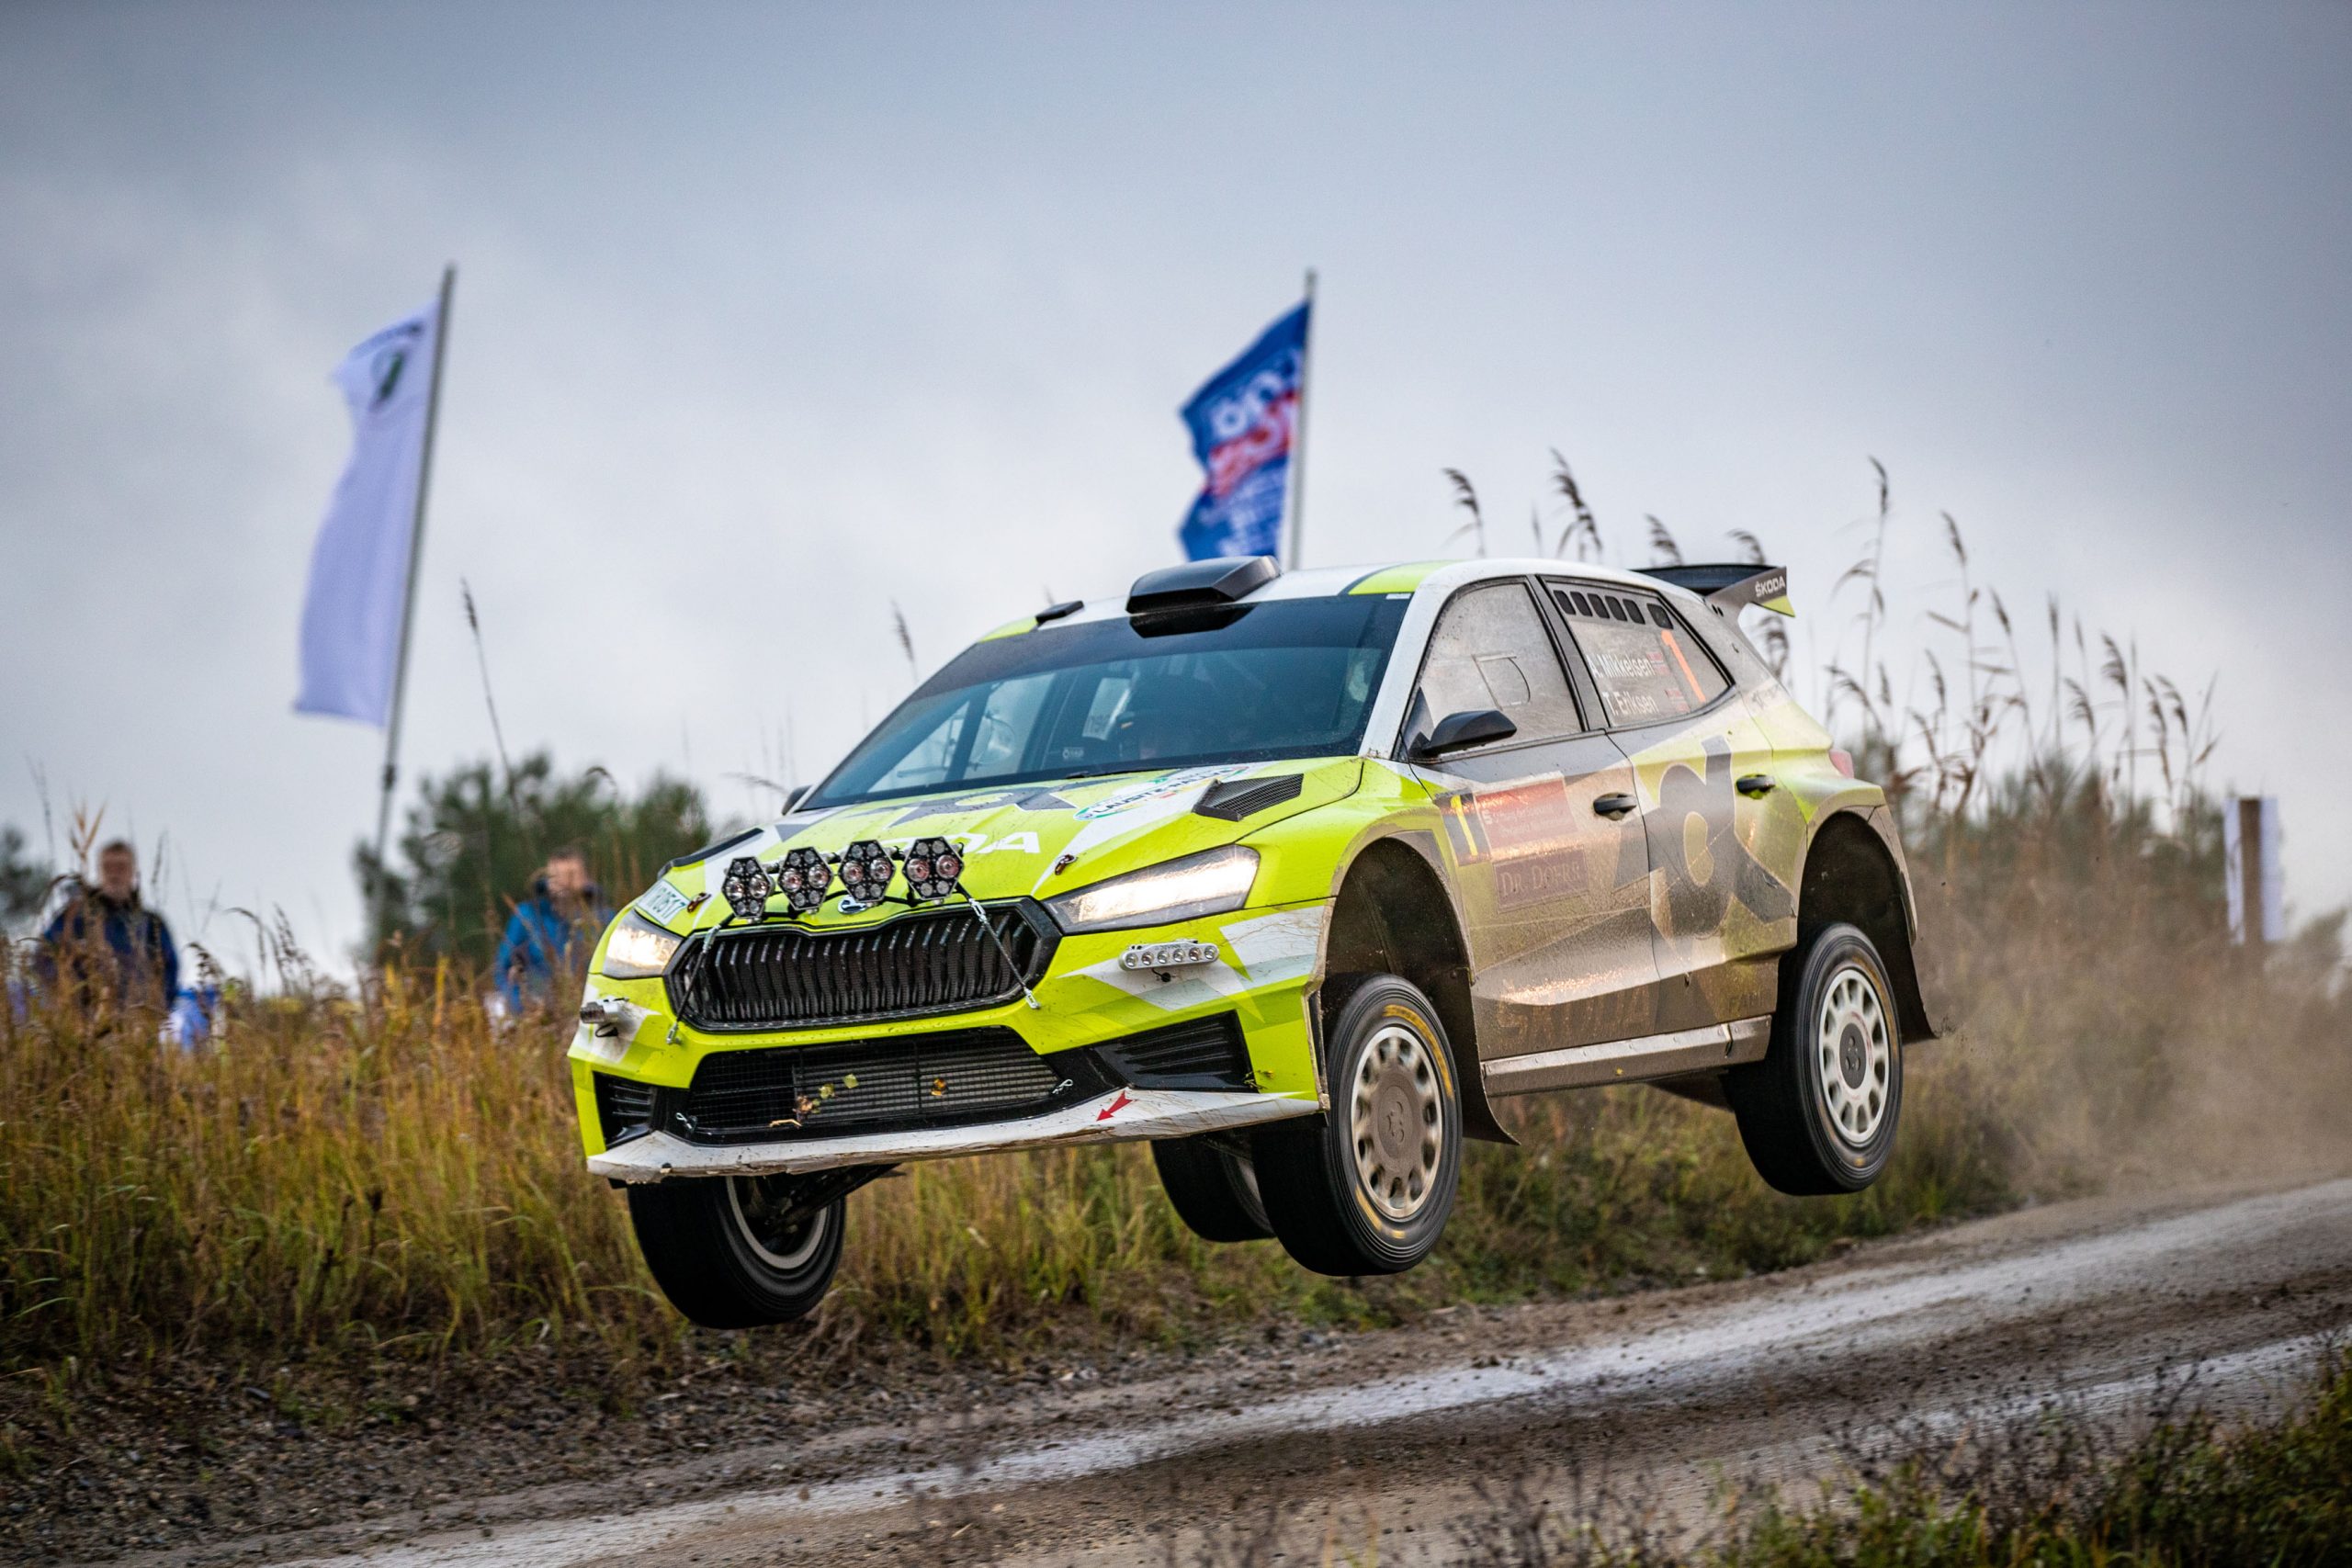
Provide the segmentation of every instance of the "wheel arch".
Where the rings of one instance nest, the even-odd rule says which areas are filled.
[[[1797,907],[1801,930],[1838,922],[1851,923],[1870,938],[1888,969],[1906,1043],[1936,1039],[1939,1032],[1922,990],[1914,949],[1917,928],[1916,911],[1899,843],[1890,841],[1892,828],[1882,820],[1884,807],[1834,811],[1816,823],[1804,864]]]
[[[1484,1091],[1471,991],[1471,967],[1462,925],[1437,863],[1434,844],[1419,841],[1427,835],[1408,833],[1374,838],[1355,852],[1340,879],[1325,939],[1321,980],[1352,973],[1390,973],[1411,982],[1430,998],[1452,1047],[1461,1088],[1464,1130],[1468,1136],[1494,1142],[1517,1142],[1498,1122]]]

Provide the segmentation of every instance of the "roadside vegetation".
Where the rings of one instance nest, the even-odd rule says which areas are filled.
[[[1987,1568],[2021,1563],[2130,1563],[2142,1568],[2230,1563],[2315,1568],[2352,1561],[2352,1359],[2332,1349],[2301,1403],[2275,1418],[2232,1426],[2192,1407],[2158,1408],[2144,1432],[2125,1438],[2077,1413],[2062,1412],[1979,1429],[1959,1442],[1923,1442],[1892,1461],[1865,1464],[1846,1492],[1800,1505],[1771,1497],[1718,1549],[1665,1559],[1640,1551],[1501,1560],[1527,1568],[1581,1562],[1636,1565],[1675,1560],[1719,1568]]]
[[[666,784],[633,803],[529,761],[512,778],[482,766],[429,788],[404,840],[408,866],[386,879],[380,955],[356,987],[334,982],[260,921],[266,984],[230,992],[217,1042],[193,1054],[155,1046],[153,1021],[28,998],[0,1019],[0,1373],[67,1406],[74,1389],[192,1364],[319,1372],[528,1355],[560,1359],[570,1381],[619,1390],[701,1356],[982,1355],[1008,1361],[1088,1338],[1187,1339],[1260,1321],[1394,1323],[1456,1301],[1603,1292],[1787,1268],[1865,1238],[2124,1179],[2285,1173],[2346,1160],[2352,1011],[2343,993],[2340,917],[2266,959],[2226,942],[2218,814],[2201,783],[2211,724],[2112,639],[2069,637],[2053,604],[2052,690],[2030,694],[2001,602],[1972,585],[1956,525],[1957,602],[1927,608],[1961,640],[1962,675],[1906,677],[1923,701],[1897,702],[1873,553],[1849,574],[1854,619],[1804,697],[1856,739],[1865,774],[1892,782],[1921,896],[1930,987],[1960,1029],[1910,1060],[1900,1155],[1876,1188],[1849,1199],[1785,1200],[1753,1177],[1729,1116],[1639,1088],[1521,1101],[1511,1109],[1524,1148],[1474,1147],[1448,1240],[1431,1264],[1398,1280],[1325,1281],[1292,1268],[1273,1243],[1212,1247],[1175,1220],[1138,1145],[915,1166],[856,1196],[842,1281],[812,1324],[788,1334],[714,1337],[686,1328],[658,1299],[637,1258],[620,1198],[582,1170],[564,1065],[569,1020],[537,1015],[503,1027],[484,1011],[480,967],[498,896],[556,841],[585,841],[619,888],[707,828],[692,791]],[[1561,548],[1587,549],[1589,518],[1563,464],[1556,474],[1573,514]]]
[[[2194,1371],[2176,1376],[2128,1416],[2100,1416],[2062,1404],[1971,1421],[1954,1430],[1905,1432],[1872,1449],[1855,1448],[1831,1479],[1798,1489],[1725,1483],[1702,1523],[1676,1522],[1690,1511],[1661,1501],[1644,1481],[1597,1483],[1578,1472],[1518,1477],[1481,1488],[1483,1506],[1455,1527],[1448,1560],[1468,1568],[2194,1568],[2207,1564],[2322,1568],[2352,1561],[2352,1356],[2336,1345],[2315,1352],[2312,1377],[2286,1405],[2253,1419],[2226,1423],[2193,1403]],[[1211,1536],[1188,1558],[1170,1552],[1170,1567],[1250,1568],[1299,1560],[1296,1522],[1281,1515]],[[1377,1526],[1360,1540],[1336,1523],[1326,1527],[1319,1560],[1328,1568],[1374,1568],[1381,1560]]]

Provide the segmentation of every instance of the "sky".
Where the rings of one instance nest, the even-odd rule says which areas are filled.
[[[1199,481],[1176,408],[1319,273],[1303,554],[1310,566],[1467,553],[1444,468],[1477,485],[1495,554],[1559,530],[1550,452],[1566,455],[1620,565],[1647,562],[1650,515],[1701,560],[1746,528],[1792,568],[1801,665],[1857,659],[1858,586],[1832,587],[1871,542],[1876,457],[1893,478],[1879,660],[1902,702],[1928,706],[1927,651],[1959,675],[1962,586],[1943,514],[1963,531],[1970,584],[1999,591],[2046,708],[2048,612],[2115,637],[2191,696],[2213,684],[2211,786],[2280,796],[2290,906],[2306,917],[2352,899],[2352,816],[2327,806],[2352,763],[2343,705],[2352,565],[2352,6],[82,6],[18,0],[0,9],[0,580],[12,677],[0,684],[0,820],[61,850],[77,809],[138,839],[165,913],[237,968],[252,965],[249,910],[277,912],[330,964],[345,963],[361,927],[350,852],[373,829],[380,735],[290,711],[310,541],[347,448],[347,415],[326,377],[348,346],[430,298],[445,261],[459,267],[410,673],[407,781],[489,756],[492,739],[460,591],[469,587],[507,745],[637,783],[662,770],[699,782],[724,819],[772,809],[766,781],[814,779],[910,686],[891,613],[902,609],[924,673],[983,630],[1056,598],[1108,594],[1176,555],[1173,530]]]

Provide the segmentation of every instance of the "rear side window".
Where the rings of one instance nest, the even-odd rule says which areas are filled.
[[[1515,724],[1519,740],[1537,739],[1577,733],[1583,727],[1555,649],[1527,589],[1519,582],[1503,582],[1464,591],[1447,604],[1430,637],[1419,689],[1431,724],[1457,712],[1500,711]]]
[[[1553,592],[1595,681],[1608,723],[1614,728],[1671,719],[1706,706],[1725,691],[1729,682],[1696,637],[1656,601],[1621,592],[1577,592],[1557,588]]]

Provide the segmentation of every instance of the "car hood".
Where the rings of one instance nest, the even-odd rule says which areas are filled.
[[[954,790],[870,804],[796,813],[694,863],[673,867],[662,878],[684,900],[653,889],[639,906],[674,931],[716,925],[729,914],[721,886],[729,863],[746,854],[771,865],[800,845],[834,854],[857,839],[876,839],[897,850],[922,837],[948,837],[966,852],[965,887],[982,900],[1055,896],[1127,872],[1241,840],[1261,828],[1351,795],[1363,777],[1360,757],[1160,769],[1091,778]],[[1299,793],[1232,820],[1198,810],[1216,785],[1292,778],[1299,778]],[[844,897],[837,883],[809,925],[865,924],[901,912],[899,905],[842,908]],[[1229,786],[1206,803],[1234,799],[1238,790]]]

